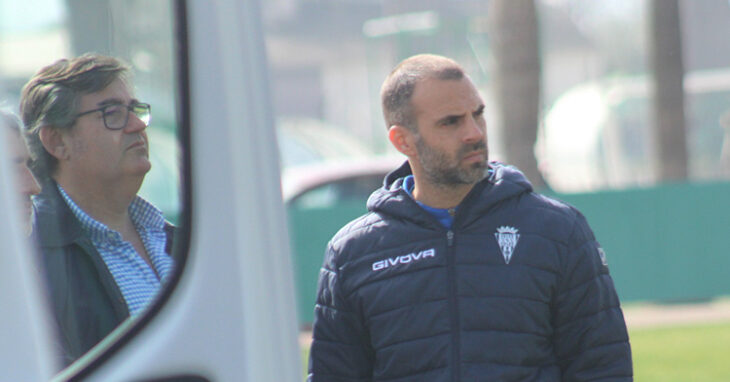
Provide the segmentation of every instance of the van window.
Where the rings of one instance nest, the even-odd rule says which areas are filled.
[[[97,324],[105,327],[108,333],[116,326],[132,327],[135,321],[142,321],[158,302],[158,298],[181,270],[185,254],[175,252],[184,236],[173,236],[169,233],[182,226],[186,212],[183,206],[181,158],[186,155],[179,139],[181,132],[178,65],[176,54],[174,3],[165,1],[86,1],[40,0],[28,1],[0,0],[0,101],[5,111],[22,117],[20,107],[22,89],[37,72],[61,59],[71,59],[88,53],[113,57],[129,67],[130,75],[116,87],[116,80],[100,90],[74,90],[76,114],[70,124],[62,126],[75,144],[67,146],[72,154],[84,159],[84,173],[74,164],[59,163],[52,171],[34,170],[41,186],[40,194],[32,197],[35,202],[53,200],[53,209],[36,208],[35,221],[48,218],[52,212],[66,220],[42,223],[82,233],[73,239],[76,246],[47,247],[47,231],[33,230],[41,266],[45,273],[48,293],[59,345],[59,364],[68,365],[75,361],[86,363],[103,353],[111,345],[107,343],[89,353],[77,352],[80,343],[87,347],[103,342],[104,338],[87,338]],[[129,199],[125,223],[131,221],[135,229],[127,230],[99,212],[109,207],[104,201],[123,202]],[[93,264],[93,271],[82,272],[79,264],[64,263],[73,273],[65,273],[60,258],[69,255],[69,251],[89,257],[83,265]],[[101,293],[89,287],[93,275],[87,272],[96,272],[109,289]],[[112,300],[113,311],[95,312],[97,302]],[[47,86],[71,87],[64,80],[57,78],[40,85]],[[102,322],[78,318],[77,314],[103,315]],[[125,281],[129,277],[145,281],[144,291],[136,281]],[[91,131],[96,140],[89,140],[80,131]],[[133,276],[126,272],[136,267],[144,269]],[[129,173],[142,184],[124,180]],[[119,197],[114,191],[121,189],[132,190]],[[52,240],[69,240],[65,232]],[[59,256],[50,261],[48,251],[54,251]],[[59,312],[64,309],[71,314],[61,318]],[[28,132],[40,125],[24,126]],[[128,259],[115,263],[116,256]],[[88,309],[78,308],[82,303],[89,305]],[[85,179],[79,183],[68,179]],[[90,299],[72,304],[77,299]],[[75,175],[67,178],[59,173]],[[88,98],[97,95],[108,98]],[[89,326],[79,327],[85,321]]]

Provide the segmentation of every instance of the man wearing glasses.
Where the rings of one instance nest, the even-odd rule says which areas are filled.
[[[174,264],[170,254],[173,227],[166,222],[159,210],[136,194],[150,168],[148,140],[145,130],[150,120],[150,106],[133,98],[129,68],[116,58],[88,54],[72,59],[62,59],[40,70],[23,88],[21,99],[21,114],[28,132],[34,171],[41,181],[43,191],[33,200],[36,219],[34,231],[38,239],[56,320],[59,327],[65,364],[77,359],[127,318],[139,314],[155,296]]]

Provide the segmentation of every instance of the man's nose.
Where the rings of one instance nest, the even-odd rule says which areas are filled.
[[[482,125],[481,121],[476,119],[472,116],[467,118],[465,129],[466,129],[463,139],[466,143],[473,143],[478,141],[484,139],[486,127]]]
[[[147,127],[147,124],[134,113],[130,111],[127,124],[124,129],[125,133],[134,133],[142,131]]]

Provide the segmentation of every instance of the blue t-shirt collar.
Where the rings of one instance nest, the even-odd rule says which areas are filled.
[[[452,228],[454,215],[456,211],[457,207],[452,208],[448,209],[436,208],[429,206],[419,201],[414,199],[416,203],[433,216],[446,228],[448,229]],[[402,186],[403,189],[413,198],[412,192],[415,186],[415,180],[413,175],[409,175],[404,178]]]

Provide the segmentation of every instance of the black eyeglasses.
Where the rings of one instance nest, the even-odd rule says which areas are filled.
[[[151,106],[146,103],[135,102],[129,105],[117,104],[111,104],[95,109],[82,112],[76,115],[76,118],[95,112],[101,112],[103,117],[104,124],[107,129],[114,130],[118,130],[123,128],[127,125],[130,111],[132,112],[147,126],[149,125],[151,113]]]

